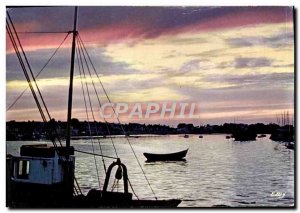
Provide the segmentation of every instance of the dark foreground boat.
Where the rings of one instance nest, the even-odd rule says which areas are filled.
[[[7,155],[6,162],[6,205],[11,208],[168,208],[177,207],[181,201],[177,199],[159,200],[156,196],[146,175],[137,158],[141,170],[144,175],[146,181],[154,196],[153,200],[139,199],[133,189],[133,185],[128,178],[127,167],[122,163],[115,150],[116,157],[94,152],[90,153],[85,151],[75,150],[71,144],[73,79],[74,75],[75,53],[76,51],[79,72],[81,80],[86,80],[81,73],[89,65],[94,67],[91,61],[87,62],[90,58],[77,30],[77,6],[74,15],[74,26],[73,31],[68,32],[72,37],[72,48],[70,74],[70,80],[68,98],[68,106],[66,136],[62,137],[58,134],[56,124],[50,115],[34,76],[14,25],[8,11],[7,12],[7,31],[30,88],[44,123],[50,124],[46,134],[54,146],[47,146],[46,144],[32,145],[23,145],[20,150],[20,155]],[[75,152],[85,153],[94,157],[99,185],[98,189],[90,189],[87,194],[83,194],[75,176]],[[104,158],[113,159],[113,161],[108,168],[104,167],[105,182],[101,187],[96,158],[96,156],[101,156],[104,164]],[[109,182],[111,178],[112,169],[117,167],[114,179],[116,182],[123,181],[124,188],[123,192],[114,192],[114,185],[110,187]],[[93,140],[87,106],[85,104],[89,130],[89,139],[93,145]],[[86,91],[82,85],[83,94],[89,91],[86,84]],[[137,200],[133,200],[133,195],[129,190],[129,188],[137,198]],[[135,154],[127,136],[126,138],[134,154]],[[94,113],[91,105],[90,111],[93,115],[94,121]],[[102,83],[99,78],[99,82],[104,91]],[[95,69],[95,75],[99,77]],[[97,92],[96,87],[94,87],[95,93]],[[63,144],[62,138],[66,139]],[[100,149],[101,151],[101,145],[98,140]],[[89,78],[93,79],[91,73]],[[34,82],[35,87],[31,86]],[[90,102],[91,104],[90,96],[88,95]],[[85,67],[83,62],[86,62]]]
[[[186,149],[186,150],[174,153],[159,154],[147,153],[143,153],[143,155],[147,158],[147,162],[160,161],[181,161],[186,159],[184,159],[188,151],[188,149]]]
[[[74,176],[75,162],[74,147],[50,147],[43,143],[38,145],[23,145],[20,150],[20,156],[7,155],[7,178],[6,182],[7,196],[7,206],[14,208],[173,208],[178,206],[182,201],[178,199],[158,200],[144,200],[146,199],[134,200],[131,193],[129,192],[127,167],[123,164],[119,158],[109,166],[106,173],[104,185],[102,190],[96,189],[91,189],[86,195],[82,194],[79,187],[74,188],[77,182]],[[118,168],[115,179],[123,180],[124,189],[123,192],[113,192],[108,189],[109,182],[111,178],[111,173],[114,167]],[[70,154],[68,160],[63,159],[66,153]]]

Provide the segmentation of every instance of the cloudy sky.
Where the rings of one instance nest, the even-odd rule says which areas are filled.
[[[147,103],[154,102],[160,105],[164,103],[197,103],[197,118],[161,118],[156,114],[147,119],[141,119],[137,117],[130,119],[125,115],[121,116],[122,122],[159,123],[175,125],[181,122],[190,122],[196,124],[221,124],[225,122],[262,123],[276,122],[276,116],[286,111],[293,115],[294,109],[294,51],[293,8],[289,7],[80,7],[78,15],[78,29],[111,100],[115,103],[122,102],[128,103],[130,108],[136,103],[142,103],[144,111]],[[37,81],[52,116],[58,120],[66,120],[68,78],[70,63],[70,52],[71,36],[69,36],[62,47],[39,77]],[[20,8],[10,9],[9,11],[18,32],[67,32],[72,29],[74,11],[74,7],[53,7],[51,8]],[[64,38],[67,33],[19,33],[20,38],[32,67],[34,73],[38,73]],[[7,63],[7,107],[9,107],[19,94],[28,86],[7,35],[6,59]],[[41,120],[29,89],[11,110],[7,111],[7,120]],[[74,100],[73,117],[86,119],[78,67],[76,66],[74,84]],[[90,87],[95,112],[99,112],[99,106],[92,87]],[[100,86],[96,84],[102,104],[107,102]],[[96,119],[101,120],[100,113],[95,113]]]

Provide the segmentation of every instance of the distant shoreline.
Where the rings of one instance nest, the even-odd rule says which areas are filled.
[[[245,130],[257,135],[262,134],[272,134],[281,128],[287,130],[294,135],[295,127],[289,124],[283,125],[285,126],[272,123],[268,124],[259,123],[253,124],[247,124],[225,123],[221,125],[209,125],[195,126],[192,124],[181,123],[176,126],[178,127],[171,127],[166,125],[154,124],[141,124],[137,123],[119,124],[114,123],[92,122],[80,121],[77,119],[72,119],[71,124],[72,127],[71,132],[71,136],[73,140],[90,137],[90,136],[102,138],[111,136],[114,137],[124,137],[124,135],[131,137],[139,137],[147,135],[152,137],[164,135],[191,134],[197,135],[208,134],[226,134],[231,135],[238,132],[244,134]],[[60,138],[64,138],[66,134],[66,122],[52,120],[49,122],[38,122],[32,121],[24,122],[10,121],[6,122],[6,141],[12,141],[21,140],[25,141],[32,140],[45,140],[59,136]]]

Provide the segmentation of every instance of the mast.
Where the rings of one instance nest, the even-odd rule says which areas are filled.
[[[73,79],[74,73],[75,51],[75,47],[76,43],[75,41],[77,33],[77,12],[78,8],[76,5],[75,9],[74,18],[74,24],[72,34],[73,32],[72,49],[71,54],[71,58],[70,77],[69,90],[68,105],[67,124],[66,144],[66,147],[70,147],[70,140],[71,130],[70,132],[72,113],[72,105],[73,87]]]

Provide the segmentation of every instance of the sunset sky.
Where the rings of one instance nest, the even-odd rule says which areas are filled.
[[[78,18],[78,29],[111,100],[115,103],[124,102],[129,104],[154,102],[159,104],[166,103],[198,103],[198,118],[162,119],[154,114],[150,119],[129,118],[125,115],[121,116],[121,122],[157,123],[175,125],[181,122],[187,122],[197,124],[221,124],[225,122],[258,123],[276,122],[276,115],[288,111],[292,116],[294,112],[294,52],[293,7],[79,7]],[[67,95],[69,80],[71,35],[37,80],[51,114],[57,120],[66,120]],[[74,11],[74,7],[53,7],[51,8],[17,8],[8,10],[18,32],[65,32],[72,30]],[[66,33],[55,34],[21,33],[19,35],[34,73],[38,73],[66,35]],[[8,107],[28,85],[7,35],[6,63],[7,85],[6,107]],[[12,109],[7,112],[6,120],[41,120],[41,119],[29,89]],[[75,66],[73,110],[73,116],[85,121],[86,116],[77,66]],[[96,98],[92,92],[92,98],[97,120],[101,120]],[[97,85],[101,101],[107,102],[99,84]]]

